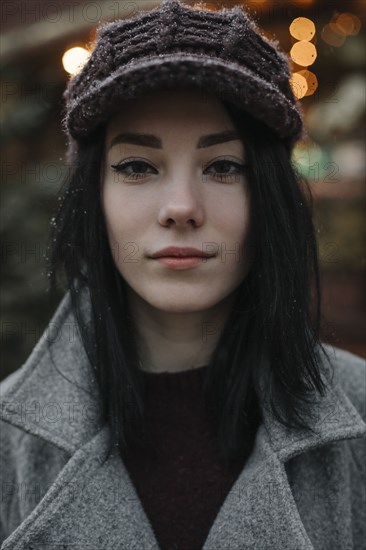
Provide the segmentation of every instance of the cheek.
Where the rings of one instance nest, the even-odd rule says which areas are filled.
[[[124,203],[118,200],[108,193],[104,193],[102,202],[105,222],[110,249],[114,262],[119,272],[124,276],[126,271],[131,261],[136,261],[138,250],[134,243],[136,239],[136,231],[134,228],[131,217],[131,211],[127,212]],[[135,228],[136,230],[136,221]]]
[[[215,220],[214,225],[217,235],[222,235],[223,239],[219,244],[222,250],[236,250],[240,251],[240,258],[243,259],[247,256],[250,239],[251,222],[250,203],[250,197],[247,193],[230,197],[230,200],[216,201],[214,209],[215,214],[214,217]]]
[[[118,222],[117,212],[118,210],[118,204],[113,199],[112,194],[108,190],[104,189],[102,193],[102,208],[108,235],[110,239],[115,239]]]
[[[103,189],[101,200],[108,239],[112,255],[117,268],[123,276],[128,277],[128,274],[134,273],[139,265],[142,257],[144,240],[146,237],[146,227],[147,221],[151,215],[151,204],[135,194],[123,192],[124,190],[110,184]]]
[[[243,258],[244,262],[248,265],[251,265],[254,257],[254,248],[252,226],[252,217],[251,210],[250,199],[251,198],[247,199],[243,210],[242,211],[242,223],[240,233],[238,237],[240,241]]]
[[[129,221],[126,210],[125,203],[116,191],[107,186],[102,193],[102,206],[106,227],[110,249],[115,263],[120,272],[123,265],[123,259],[125,243],[131,240],[129,236]]]
[[[130,200],[119,190],[117,186],[110,185],[106,185],[102,194],[102,206],[107,229],[110,236],[116,240],[120,239],[122,235],[124,239],[128,240],[131,236],[130,232],[135,232],[138,227],[136,220],[138,220],[141,212],[141,205],[139,206],[136,201]]]

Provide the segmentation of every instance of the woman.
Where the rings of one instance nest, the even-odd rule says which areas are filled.
[[[364,481],[364,361],[351,353],[324,345],[319,341],[320,299],[316,244],[307,189],[291,164],[291,149],[304,132],[300,110],[289,84],[289,69],[286,57],[261,34],[242,8],[209,12],[167,0],[158,9],[100,27],[94,54],[67,86],[64,122],[72,167],[52,234],[52,288],[56,288],[56,272],[64,268],[67,292],[49,327],[25,365],[2,383],[3,455],[2,548],[61,548],[264,549],[361,548],[364,540],[362,485]]]

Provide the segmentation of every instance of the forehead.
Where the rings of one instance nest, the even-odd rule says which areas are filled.
[[[131,131],[143,131],[148,130],[154,133],[161,133],[168,132],[173,129],[194,134],[223,130],[234,129],[234,125],[227,111],[218,97],[202,90],[190,88],[168,89],[156,90],[141,97],[123,102],[114,111],[107,124],[107,136],[110,137],[120,130]]]

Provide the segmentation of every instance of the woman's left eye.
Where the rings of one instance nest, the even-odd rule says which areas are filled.
[[[231,182],[245,172],[245,165],[241,165],[233,161],[223,160],[218,160],[211,164],[205,171],[206,172],[210,170],[214,167],[221,167],[221,171],[220,169],[213,170],[220,181]],[[118,164],[110,165],[117,173],[121,173],[134,180],[142,179],[148,175],[148,169],[155,170],[155,169],[145,162],[141,161],[131,161]],[[140,170],[135,170],[130,168],[140,168]],[[233,171],[227,171],[233,168]],[[142,167],[146,170],[141,170]]]
[[[210,165],[209,169],[215,166],[219,166],[230,169],[230,167],[235,169],[231,172],[226,172],[225,169],[221,170],[215,170],[216,173],[224,171],[225,173],[219,176],[220,181],[224,180],[228,181],[236,179],[244,173],[246,165],[241,165],[233,161],[223,160],[219,160]]]

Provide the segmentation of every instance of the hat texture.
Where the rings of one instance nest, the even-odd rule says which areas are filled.
[[[291,73],[287,56],[281,51],[277,40],[270,40],[261,34],[255,22],[251,19],[243,6],[236,6],[232,9],[224,8],[218,11],[199,9],[183,4],[180,0],[163,0],[159,6],[147,12],[143,11],[131,18],[104,23],[97,29],[96,42],[90,57],[79,73],[70,79],[64,92],[65,110],[62,121],[63,128],[69,138],[70,148],[73,140],[82,141],[90,137],[100,124],[105,123],[116,108],[125,100],[136,98],[157,88],[192,86],[216,95],[244,110],[271,128],[292,147],[297,140],[304,137],[303,117],[299,103],[295,97],[289,81]]]

